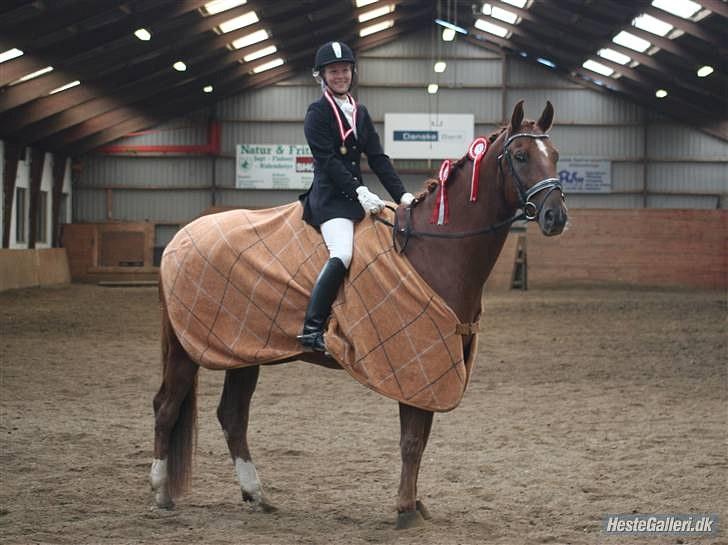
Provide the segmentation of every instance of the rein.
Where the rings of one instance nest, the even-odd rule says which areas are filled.
[[[451,233],[439,233],[419,231],[412,228],[412,207],[417,201],[405,208],[405,226],[401,228],[397,208],[387,205],[386,207],[394,212],[394,224],[376,215],[374,219],[392,228],[392,234],[393,244],[399,253],[404,253],[411,237],[454,239],[460,239],[492,233],[517,221],[523,220],[530,221],[536,220],[547,198],[554,190],[558,189],[564,198],[562,184],[558,178],[545,178],[527,189],[514,168],[512,156],[508,147],[515,139],[525,137],[536,139],[546,139],[550,137],[546,134],[538,135],[526,133],[518,133],[509,137],[505,142],[502,153],[498,157],[498,171],[505,180],[501,159],[505,157],[510,168],[512,176],[518,191],[522,212],[510,218],[483,228],[475,230]],[[548,190],[542,202],[540,208],[529,199],[543,190]],[[400,245],[397,240],[399,236],[404,236],[404,242]]]

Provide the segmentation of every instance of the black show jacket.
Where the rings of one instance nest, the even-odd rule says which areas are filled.
[[[348,218],[358,222],[366,215],[358,200],[355,189],[363,184],[360,165],[361,154],[365,153],[370,166],[397,204],[405,190],[389,159],[385,154],[369,113],[363,105],[357,104],[356,118],[357,136],[352,133],[347,136],[345,143],[347,153],[342,154],[340,149],[342,145],[338,124],[329,102],[323,97],[309,106],[305,118],[304,131],[314,159],[314,179],[308,191],[300,196],[304,210],[303,219],[313,226],[318,227],[327,220],[335,218]],[[350,127],[341,109],[336,105],[346,132]]]

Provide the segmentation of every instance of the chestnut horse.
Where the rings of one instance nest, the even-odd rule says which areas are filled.
[[[471,175],[474,163],[466,156],[454,164],[447,182],[449,221],[442,225],[430,222],[433,208],[439,204],[437,186],[432,180],[411,208],[398,207],[394,229],[398,246],[421,276],[444,300],[463,323],[475,323],[480,315],[483,286],[505,242],[510,223],[522,219],[537,221],[544,236],[560,234],[568,219],[556,168],[558,154],[546,133],[552,125],[553,109],[549,102],[537,122],[524,120],[522,100],[515,106],[509,123],[489,138],[490,144],[480,162],[477,199],[472,199]],[[199,366],[182,348],[163,305],[162,328],[163,382],[154,400],[155,424],[154,459],[150,479],[158,508],[170,508],[173,498],[188,488],[196,409],[196,379]],[[233,460],[244,500],[265,511],[275,509],[264,494],[250,451],[247,438],[250,404],[259,374],[259,365],[226,370],[224,386],[217,413]],[[430,515],[417,497],[417,481],[420,463],[431,429],[434,413],[400,403],[399,410],[401,429],[400,443],[402,463],[399,491],[397,528],[418,526]],[[295,358],[329,367],[339,367],[335,360],[323,355],[309,353]],[[473,336],[463,335],[464,354],[469,354]]]

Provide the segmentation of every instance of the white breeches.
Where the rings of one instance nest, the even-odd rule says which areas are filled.
[[[354,221],[346,218],[333,218],[321,224],[320,228],[331,258],[335,257],[339,258],[348,270],[352,258],[353,248]]]

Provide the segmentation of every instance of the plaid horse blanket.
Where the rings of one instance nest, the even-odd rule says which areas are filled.
[[[201,366],[212,369],[228,369],[276,362],[303,354],[295,336],[300,333],[310,293],[328,254],[320,233],[302,220],[301,204],[295,203],[267,210],[234,210],[201,217],[182,228],[164,250],[160,272],[166,305],[173,328],[186,352]],[[469,380],[477,350],[477,336],[465,362],[461,337],[456,331],[458,317],[394,248],[390,228],[368,217],[356,225],[354,256],[347,276],[335,302],[325,338],[330,355],[359,382],[389,398],[430,411],[448,411],[458,406]],[[384,215],[393,220],[393,212],[385,209]]]

